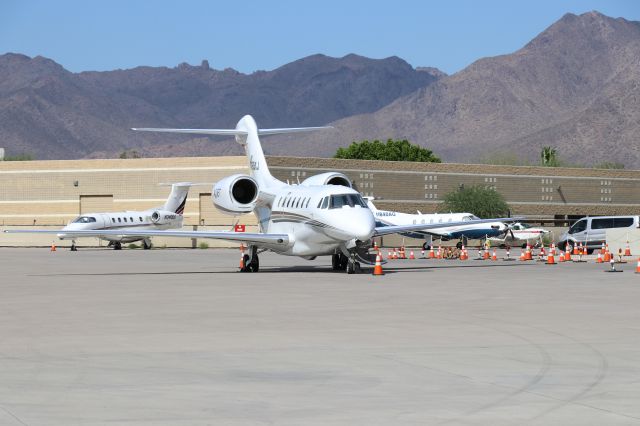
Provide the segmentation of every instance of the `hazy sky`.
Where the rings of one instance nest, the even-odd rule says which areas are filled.
[[[640,21],[640,0],[596,0],[474,1],[470,0],[432,1],[373,0],[361,1],[332,0],[312,1],[119,1],[41,1],[1,0],[0,5],[0,53],[17,52],[32,56],[42,55],[53,59],[72,71],[130,68],[139,65],[174,66],[182,62],[198,65],[205,58],[216,69],[231,67],[243,72],[272,69],[291,61],[315,53],[337,56],[353,53],[375,58],[397,55],[415,66],[435,66],[449,73],[457,72],[478,58],[508,53],[516,50],[567,12],[579,14],[596,9],[606,15]]]

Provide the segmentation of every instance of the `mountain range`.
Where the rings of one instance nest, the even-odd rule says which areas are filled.
[[[130,131],[129,127],[191,127],[230,128],[245,114],[252,114],[261,127],[289,127],[331,125],[335,130],[266,138],[264,145],[266,154],[304,156],[332,156],[337,148],[362,139],[406,138],[432,150],[445,161],[477,162],[509,153],[535,162],[542,146],[555,146],[561,158],[573,164],[623,163],[626,167],[640,168],[640,23],[591,12],[580,15],[567,14],[514,53],[479,60],[451,76],[430,67],[413,67],[398,57],[375,60],[351,54],[338,59],[316,54],[272,70],[244,74],[231,69],[215,70],[205,61],[196,66],[181,64],[174,68],[144,66],[126,70],[72,73],[50,59],[10,53],[0,56],[0,143],[10,154],[29,153],[40,159],[57,158],[112,157],[127,149],[136,149],[146,156],[210,155],[239,154],[241,148],[232,141],[174,135],[142,134]]]

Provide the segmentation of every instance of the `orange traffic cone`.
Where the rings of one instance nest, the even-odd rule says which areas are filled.
[[[635,272],[636,274],[640,274],[640,258],[639,256],[637,263],[637,267]]]
[[[567,246],[565,253],[564,259],[567,263],[568,262],[572,260],[571,255],[571,251],[568,245]]]
[[[530,244],[529,246],[528,243],[526,248],[525,255],[525,260],[533,260]]]
[[[55,243],[52,243],[50,250],[52,252],[56,251],[56,247]]]
[[[605,248],[604,257],[603,261],[605,262],[609,262],[611,259],[611,253],[606,249]]]
[[[244,252],[244,247],[241,243],[240,248],[240,250],[241,254],[239,266],[240,270],[244,270],[245,269]]]
[[[491,259],[492,261],[496,261],[498,260],[497,257],[496,249],[494,247]]]
[[[597,255],[596,263],[603,263],[602,251],[599,251]]]
[[[375,265],[373,271],[372,275],[377,276],[385,275],[384,274],[381,264],[381,256],[378,254],[376,257]]]
[[[630,245],[629,246],[629,241],[627,240],[625,249],[624,256],[631,256]]]
[[[415,260],[415,258],[413,250],[409,252],[411,253],[410,254],[409,259],[411,260]]]
[[[483,255],[483,260],[488,260],[490,259],[489,248],[488,246],[485,246],[485,249]]]
[[[433,246],[430,246],[429,257],[431,259],[435,258],[435,254],[434,251]]]
[[[547,262],[544,264],[550,265],[554,265],[556,264],[554,255],[550,252],[549,253],[547,258]]]
[[[573,248],[573,252],[572,254],[577,256],[579,254],[579,250],[581,250],[581,248],[579,248],[579,244],[574,244]]]
[[[526,255],[523,249],[521,249],[521,254],[519,260],[521,261],[525,261],[526,259]]]
[[[466,254],[466,249],[464,245],[462,245],[460,253],[459,260],[463,260],[463,261],[468,259],[467,252]]]
[[[437,252],[436,256],[438,260],[443,258],[443,253],[441,247],[442,246],[439,246]]]
[[[555,243],[552,243],[551,246],[550,250],[550,254],[554,255],[555,257],[556,253],[556,250]]]

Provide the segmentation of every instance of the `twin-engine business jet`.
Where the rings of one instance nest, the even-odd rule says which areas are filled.
[[[122,243],[129,243],[142,240],[144,249],[151,249],[151,242],[149,237],[136,236],[130,234],[143,230],[154,230],[177,229],[182,228],[184,210],[189,189],[193,184],[188,182],[172,183],[170,195],[163,205],[152,209],[141,211],[131,211],[100,213],[87,213],[76,218],[61,230],[56,232],[58,237],[62,240],[72,240],[71,250],[75,252],[76,248],[75,240],[81,237],[97,237],[107,241],[117,250],[122,249]],[[117,231],[117,235],[103,233],[108,230]],[[41,231],[49,233],[51,231]]]
[[[418,224],[437,224],[437,227],[432,227],[428,229],[413,230],[399,233],[410,238],[433,240],[434,238],[446,241],[459,238],[458,248],[467,243],[467,239],[483,239],[505,235],[511,228],[501,221],[510,221],[514,219],[495,219],[483,221],[471,213],[425,214],[410,214],[392,211],[378,210],[373,203],[371,197],[366,197],[368,206],[374,214],[376,221],[376,225],[380,227],[397,225]],[[423,247],[428,248],[429,243],[425,242]]]
[[[354,189],[348,177],[341,173],[329,172],[313,176],[296,185],[291,185],[275,179],[269,171],[258,136],[324,129],[320,127],[310,128],[259,129],[251,116],[247,115],[240,120],[235,129],[133,129],[141,131],[234,136],[237,142],[244,147],[250,168],[250,175],[237,174],[227,177],[215,183],[212,190],[212,203],[220,210],[231,215],[238,215],[253,212],[258,220],[260,233],[249,233],[222,231],[141,230],[126,230],[78,231],[73,233],[105,237],[116,235],[133,238],[144,238],[159,236],[220,239],[245,243],[248,247],[248,253],[245,257],[245,271],[256,272],[260,269],[258,252],[268,250],[284,255],[299,256],[310,260],[323,255],[331,255],[333,269],[356,273],[360,268],[360,262],[372,262],[367,253],[372,237],[388,234],[440,227],[441,224],[429,225],[423,224],[376,227],[374,216],[361,195]],[[475,223],[487,222],[478,219]]]

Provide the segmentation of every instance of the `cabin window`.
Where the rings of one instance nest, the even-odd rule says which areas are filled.
[[[125,216],[124,218],[124,222],[127,222],[127,218]]]
[[[305,208],[308,208],[309,204],[311,198],[309,198],[311,197],[307,198],[305,206]]]
[[[122,221],[120,217],[118,217],[118,222],[121,223]]]
[[[139,217],[139,221],[142,222],[143,222],[143,221],[142,217]]]
[[[134,221],[132,217],[130,217],[130,222],[132,222],[133,224]]]
[[[322,204],[324,200],[325,199],[320,199],[318,203],[317,208],[320,209]]]
[[[302,200],[301,198],[297,198],[296,201],[296,208],[299,208]]]
[[[115,223],[116,222],[115,218],[111,218],[112,222]]]

